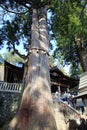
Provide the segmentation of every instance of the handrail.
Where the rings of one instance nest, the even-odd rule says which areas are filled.
[[[62,111],[66,111],[68,117],[72,119],[79,118],[81,117],[79,116],[81,116],[79,111],[78,111],[67,103],[67,102],[62,101],[60,98],[56,98],[55,99],[54,94],[52,94],[54,104],[55,103],[59,103],[60,106]]]
[[[66,106],[74,112],[76,112],[79,116],[80,114],[76,109],[64,102],[65,101],[53,99],[53,102],[59,102],[60,104],[64,104],[63,108],[64,107]]]
[[[3,92],[10,92],[17,93],[21,93],[22,87],[22,83],[9,83],[0,81],[0,91]]]

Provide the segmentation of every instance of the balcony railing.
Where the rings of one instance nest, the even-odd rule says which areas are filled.
[[[10,92],[17,93],[21,93],[22,87],[22,83],[9,83],[0,81],[0,91],[3,92]]]

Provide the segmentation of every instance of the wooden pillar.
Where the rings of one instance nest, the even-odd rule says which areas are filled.
[[[67,92],[69,92],[69,85],[67,88]]]

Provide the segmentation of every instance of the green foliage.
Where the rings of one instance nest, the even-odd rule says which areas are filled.
[[[2,58],[2,55],[0,53],[0,58]]]
[[[7,50],[9,51],[14,50],[14,52],[16,48],[16,44],[18,46],[22,44],[26,52],[28,50],[28,46],[30,39],[30,35],[31,35],[30,31],[31,25],[31,12],[27,10],[27,8],[25,6],[19,5],[18,4],[13,2],[9,0],[5,1],[7,0],[4,0],[0,2],[1,7],[3,7],[3,9],[1,9],[2,13],[1,16],[2,22],[2,26],[0,26],[0,49],[5,46],[4,45],[6,42],[7,46]],[[18,12],[17,14],[13,13],[10,12]],[[8,9],[8,13],[7,11]],[[25,12],[27,13],[24,13]]]
[[[3,26],[0,27],[0,48],[4,46],[4,43],[7,43],[7,49],[10,51],[14,49],[15,52],[15,50],[14,46],[18,45],[23,44],[24,48],[27,52],[28,54],[28,49],[30,41],[31,33],[31,18],[32,16],[31,11],[32,7],[37,8],[41,7],[42,6],[49,5],[48,7],[50,10],[52,14],[51,19],[49,23],[50,28],[49,31],[51,31],[52,36],[52,40],[53,38],[57,40],[57,46],[55,50],[54,55],[56,58],[60,59],[60,63],[64,66],[65,64],[69,64],[71,63],[76,69],[79,65],[79,59],[77,50],[75,42],[75,38],[79,38],[83,41],[80,45],[79,43],[79,48],[84,48],[82,49],[87,50],[87,1],[85,0],[60,0],[21,0],[23,1],[15,0],[2,0],[1,2],[0,0],[0,5],[7,10],[8,10],[8,14],[10,18],[11,19],[4,19],[3,15],[4,16],[6,16],[7,11],[3,10],[4,13],[1,16],[3,22]],[[10,12],[11,11],[16,12],[18,12],[12,15]]]
[[[29,1],[25,0],[20,1],[18,0],[2,0],[1,2],[0,0],[0,4],[2,8],[2,13],[0,17],[1,17],[3,24],[4,25],[0,27],[0,50],[3,46],[4,48],[4,43],[8,44],[7,45],[7,49],[10,51],[14,49],[14,46],[18,45],[23,44],[24,48],[27,52],[28,54],[28,49],[30,41],[31,33],[31,19],[32,15],[31,13],[32,7],[37,8],[38,8],[45,5],[46,4],[48,5],[50,2],[50,0],[27,0]],[[11,13],[13,12],[18,12],[16,13]],[[8,13],[8,17],[7,15]]]
[[[70,76],[75,78],[79,78],[79,75],[83,72],[81,66],[79,64],[77,68],[75,68],[72,64],[70,67],[70,73],[71,75]]]
[[[62,0],[55,0],[52,5],[51,8],[53,14],[51,18],[52,28],[54,34],[55,34],[57,41],[57,47],[54,54],[56,55],[54,56],[61,58],[64,62],[62,63],[66,64],[71,63],[76,69],[79,65],[79,61],[80,62],[77,50],[77,46],[80,51],[82,49],[86,51],[87,49],[87,16],[87,1],[85,0],[79,0],[75,1],[69,0],[68,1],[66,0],[60,1]],[[81,43],[76,46],[76,42],[75,41],[76,39],[80,39],[81,41]]]
[[[4,60],[15,65],[19,62],[23,63],[24,61],[22,58],[15,54],[12,53],[14,52],[8,52],[4,54],[3,57]]]

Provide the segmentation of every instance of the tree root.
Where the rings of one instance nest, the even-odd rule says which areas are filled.
[[[15,116],[9,124],[6,129],[7,130],[16,130],[18,123],[18,116],[16,114]]]

